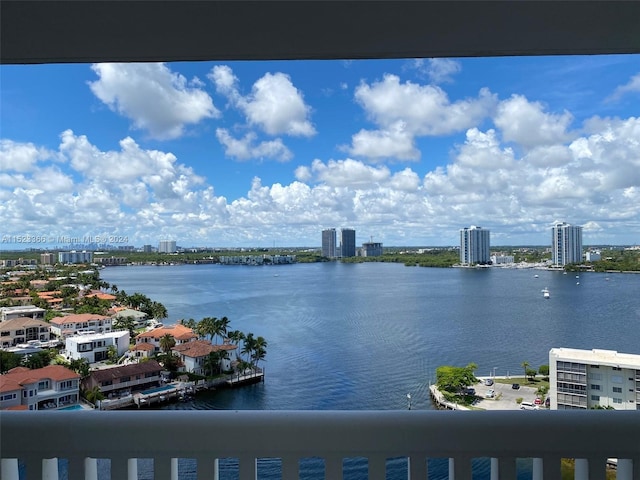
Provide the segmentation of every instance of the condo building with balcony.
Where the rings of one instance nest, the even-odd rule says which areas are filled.
[[[621,353],[610,350],[583,350],[568,348],[552,348],[549,353],[550,389],[550,409],[555,410],[604,408],[619,410],[640,410],[640,355]]]
[[[564,222],[556,223],[552,228],[552,263],[556,266],[564,266],[568,264],[582,262],[582,227],[573,225]]]
[[[77,404],[79,400],[80,375],[61,365],[50,365],[39,369],[31,369],[24,367],[17,367],[0,376],[0,410],[48,410]]]
[[[477,226],[471,226],[460,229],[460,261],[462,265],[467,265],[486,264],[490,262],[490,230]]]

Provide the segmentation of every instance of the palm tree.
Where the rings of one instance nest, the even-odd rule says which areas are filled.
[[[230,321],[226,316],[223,316],[218,322],[218,327],[219,333],[222,337],[226,337]]]
[[[255,340],[253,349],[252,360],[257,368],[259,360],[264,360],[266,353],[267,342],[262,336],[258,336]]]
[[[176,345],[176,342],[174,338],[171,334],[167,333],[160,338],[159,344],[161,349],[165,354],[169,354],[170,353],[172,348]]]
[[[526,381],[527,375],[527,370],[530,364],[526,361],[523,361],[521,365],[522,366],[524,370],[524,375]]]
[[[232,330],[234,331],[229,331],[227,334],[227,338],[236,345],[245,338],[244,333],[238,330]]]
[[[245,337],[243,343],[243,347],[241,351],[241,354],[243,354],[247,356],[247,360],[249,360],[254,350],[255,346],[256,339],[254,337],[253,333],[248,333]]]

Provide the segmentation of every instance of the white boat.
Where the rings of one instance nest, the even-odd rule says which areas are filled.
[[[534,278],[538,278],[540,276],[536,274],[535,273]]]
[[[550,298],[550,293],[548,289],[548,288],[545,287],[542,291],[544,299],[545,298]]]

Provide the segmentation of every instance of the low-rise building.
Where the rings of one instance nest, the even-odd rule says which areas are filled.
[[[90,390],[97,386],[104,396],[109,398],[125,396],[137,391],[155,387],[160,384],[162,368],[158,362],[154,360],[149,360],[140,363],[101,369],[92,371],[89,376],[82,380],[82,385],[85,390]]]
[[[16,318],[21,317],[28,317],[40,320],[43,320],[46,310],[32,305],[20,305],[22,306],[0,307],[0,322],[2,322]]]
[[[550,408],[554,410],[571,409],[607,408],[618,410],[640,410],[640,355],[620,353],[610,350],[584,350],[568,348],[552,348],[549,353],[550,383]]]
[[[50,324],[52,333],[59,338],[63,338],[80,333],[99,333],[110,332],[112,329],[112,321],[111,317],[95,314],[86,313],[84,314],[72,314],[51,319]]]
[[[52,337],[49,324],[43,321],[29,317],[19,317],[0,323],[0,348],[7,348],[32,341],[48,342]]]
[[[25,367],[17,367],[0,376],[0,409],[45,410],[71,406],[79,402],[79,395],[80,375],[61,365],[51,365],[38,369],[29,369]]]
[[[168,334],[175,339],[176,345],[197,340],[197,336],[192,329],[179,324],[168,326],[166,326],[155,328],[146,332],[141,333],[135,337],[135,343],[136,347],[140,344],[148,344],[153,345],[154,348],[153,353],[160,353],[160,340],[163,336]]]
[[[177,345],[172,349],[173,353],[179,357],[183,364],[184,371],[201,375],[204,375],[209,367],[207,364],[209,355],[214,352],[223,351],[227,352],[226,358],[220,359],[220,366],[222,370],[230,370],[232,362],[237,360],[236,354],[237,346],[227,342],[221,345],[212,345],[208,340],[197,340]]]
[[[137,310],[126,308],[125,309],[121,309],[112,315],[113,321],[112,323],[116,323],[117,319],[132,318],[135,323],[135,328],[139,328],[145,326],[148,319],[148,315],[144,312]]]
[[[66,354],[68,358],[77,360],[84,359],[91,363],[99,362],[107,360],[110,347],[115,347],[118,358],[125,354],[129,348],[130,335],[128,330],[110,332],[75,335],[66,337],[65,344]]]

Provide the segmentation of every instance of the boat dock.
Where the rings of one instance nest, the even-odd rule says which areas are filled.
[[[241,375],[234,375],[227,379],[226,384],[231,387],[235,387],[247,384],[258,383],[264,380],[264,372],[261,370]]]

